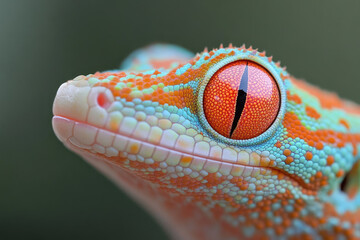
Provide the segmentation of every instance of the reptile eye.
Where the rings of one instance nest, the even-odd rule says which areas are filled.
[[[209,125],[219,134],[227,138],[238,140],[245,140],[254,138],[260,135],[270,128],[276,119],[280,109],[280,91],[277,83],[272,75],[262,66],[252,61],[244,60],[239,60],[223,66],[214,73],[209,80],[203,93],[203,109],[205,117]]]

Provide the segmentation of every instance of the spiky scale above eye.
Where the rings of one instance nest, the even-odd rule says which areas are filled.
[[[278,87],[273,77],[265,68],[254,62],[245,60],[239,60],[226,65],[220,69],[212,76],[205,89],[204,94],[203,106],[205,115],[212,128],[220,134],[225,137],[238,140],[250,139],[258,136],[267,130],[272,124],[276,118],[280,107],[280,95]]]

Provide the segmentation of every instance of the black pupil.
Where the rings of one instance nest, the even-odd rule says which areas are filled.
[[[237,126],[241,116],[244,109],[245,104],[247,95],[248,81],[248,63],[247,63],[243,74],[241,79],[237,97],[236,104],[235,114],[231,129],[230,134],[230,139],[232,135]]]

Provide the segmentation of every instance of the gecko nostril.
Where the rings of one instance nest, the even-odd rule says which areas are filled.
[[[97,102],[100,107],[104,108],[108,108],[110,106],[110,102],[107,96],[103,93],[99,93],[99,94],[97,98]]]

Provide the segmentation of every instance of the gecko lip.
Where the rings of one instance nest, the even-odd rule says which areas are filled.
[[[152,133],[153,128],[148,123],[127,117],[117,118],[119,109],[122,109],[122,104],[117,101],[110,90],[104,87],[95,86],[91,87],[85,76],[80,76],[61,85],[56,96],[53,107],[53,126],[56,136],[71,149],[79,149],[111,159],[123,157],[128,154],[132,159],[150,163],[155,162],[163,162],[170,166],[181,166],[199,172],[203,170],[209,173],[214,173],[218,172],[225,176],[244,177],[249,176],[254,177],[265,175],[269,176],[276,175],[280,178],[288,179],[304,189],[310,190],[317,190],[310,184],[306,184],[303,179],[289,174],[285,170],[272,166],[268,157],[264,159],[257,153],[253,152],[254,156],[245,151],[238,152],[228,147],[223,149],[218,146],[212,147],[207,149],[207,155],[204,154],[206,151],[196,151],[196,145],[192,137],[185,135],[178,134],[171,129],[161,130],[155,124],[156,134]],[[111,120],[115,113],[116,130],[111,130]],[[140,127],[146,125],[146,130]],[[163,132],[159,136],[159,130]],[[174,138],[174,134],[178,136]]]
[[[158,162],[166,162],[165,157],[171,154],[174,156],[178,155],[180,159],[185,157],[192,159],[192,162],[187,165],[189,167],[199,171],[203,169],[211,173],[211,169],[217,168],[220,172],[226,172],[232,175],[246,177],[250,176],[255,177],[260,174],[269,176],[270,175],[276,175],[289,180],[304,189],[311,191],[316,191],[310,185],[305,183],[302,179],[296,178],[283,170],[275,167],[265,166],[246,165],[232,162],[195,155],[179,151],[163,146],[155,145],[136,138],[126,136],[83,122],[63,116],[55,115],[52,120],[53,127],[56,135],[68,148],[79,151],[84,151],[90,154],[103,156],[106,159],[115,159],[119,157],[117,153],[131,151],[129,146],[134,145],[141,146],[139,152],[144,145],[146,149],[153,149],[152,157],[156,152],[164,156],[163,160]],[[81,128],[83,132],[82,134],[90,134],[88,136],[92,134],[91,132],[95,131],[98,138],[100,131],[102,135],[107,134],[113,136],[113,140],[107,144],[107,147],[102,147],[94,141],[85,143],[73,136],[75,131],[80,131],[75,128]],[[119,143],[123,143],[122,152],[121,149],[114,149],[115,138],[117,138]]]

